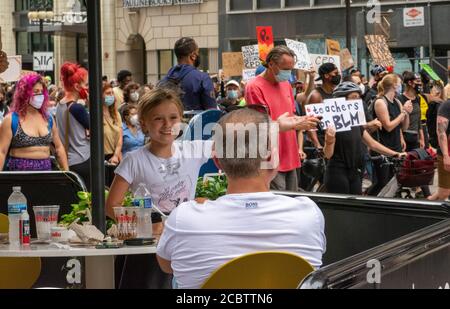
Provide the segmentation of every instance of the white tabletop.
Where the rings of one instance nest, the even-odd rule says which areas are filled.
[[[156,245],[148,246],[140,246],[132,247],[126,246],[116,249],[97,249],[94,247],[73,247],[60,249],[52,245],[42,244],[32,244],[31,246],[23,247],[15,247],[8,245],[0,245],[0,257],[53,257],[98,256],[134,255],[145,254],[156,254]]]

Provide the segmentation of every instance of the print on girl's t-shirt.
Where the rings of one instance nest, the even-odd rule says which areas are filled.
[[[165,181],[167,177],[172,176],[174,175],[179,176],[179,170],[181,166],[180,160],[173,160],[169,159],[162,163],[158,170],[162,176]]]
[[[166,182],[154,184],[150,189],[152,197],[158,197],[154,201],[158,208],[164,212],[170,212],[182,203],[186,202],[190,200],[190,190],[192,187],[193,182],[188,175],[185,175],[180,177],[178,181],[172,181],[169,183]]]

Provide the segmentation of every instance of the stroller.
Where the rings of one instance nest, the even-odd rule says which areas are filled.
[[[378,197],[390,197],[412,199],[417,198],[410,188],[432,185],[434,179],[436,167],[436,154],[432,148],[427,149],[415,149],[407,153],[406,158],[398,159],[385,159],[388,161],[385,164],[391,165],[395,172],[395,177],[379,192]]]

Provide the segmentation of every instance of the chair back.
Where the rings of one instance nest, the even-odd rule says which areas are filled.
[[[211,275],[205,282],[202,287],[204,289],[296,289],[307,275],[314,271],[313,266],[300,256],[286,252],[256,252],[236,258],[224,264]]]

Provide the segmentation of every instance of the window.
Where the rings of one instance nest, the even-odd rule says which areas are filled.
[[[53,0],[40,1],[32,0],[15,0],[15,10],[16,12],[32,10],[38,9],[53,10]],[[33,6],[36,5],[41,5],[45,6],[41,8],[39,7],[37,8]],[[80,2],[83,3],[83,1]]]
[[[257,4],[257,8],[260,9],[278,9],[281,7],[280,0],[258,0]]]
[[[230,11],[239,11],[248,10],[252,10],[253,6],[253,0],[229,0],[230,4]]]
[[[16,54],[19,55],[24,55],[31,54],[30,46],[29,41],[29,33],[25,32],[16,32],[16,44],[17,42],[16,49]]]
[[[167,73],[170,69],[176,62],[175,56],[173,50],[159,50],[158,53],[158,67],[159,65],[158,74],[158,79],[160,80],[165,77]]]
[[[310,5],[310,0],[285,0],[285,6],[286,8],[299,7],[309,7]]]

